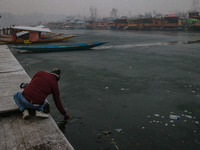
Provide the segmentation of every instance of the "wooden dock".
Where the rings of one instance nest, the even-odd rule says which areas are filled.
[[[55,122],[51,116],[47,119],[38,119],[33,116],[28,120],[22,120],[22,115],[14,101],[13,96],[15,92],[20,91],[19,85],[23,82],[29,82],[30,78],[16,59],[9,50],[7,46],[0,45],[0,87],[1,85],[0,94],[1,95],[0,100],[0,150],[9,150],[13,149],[18,150],[74,150],[74,149],[64,135],[60,130]]]

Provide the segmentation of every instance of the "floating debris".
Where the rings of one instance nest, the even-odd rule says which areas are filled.
[[[110,143],[114,145],[116,145],[117,144],[115,140],[113,139],[112,138]]]
[[[119,150],[119,147],[116,145],[115,144],[116,149]]]
[[[185,113],[189,115],[193,114],[192,113],[192,112],[185,110],[184,111]]]
[[[186,115],[184,116],[190,119],[192,119],[192,116],[190,115]]]
[[[112,132],[110,131],[103,131],[102,130],[101,135],[109,136]]]
[[[116,129],[115,129],[118,133],[122,132],[122,129],[120,128]]]
[[[99,98],[97,99],[100,101],[103,99]]]
[[[154,114],[155,117],[159,117],[161,115],[157,114]]]
[[[176,115],[171,115],[171,113],[169,117],[172,119],[176,120],[180,119],[180,116]]]
[[[110,143],[115,146],[116,149],[119,150],[119,147],[117,146],[117,142],[113,139],[112,138]]]
[[[177,126],[176,124],[176,120],[180,120],[178,125],[179,127],[180,123],[186,124],[187,123],[192,123],[196,125],[200,125],[200,121],[196,119],[197,118],[189,114],[192,114],[192,112],[187,110],[184,110],[184,114],[183,112],[180,116],[175,114],[177,113],[175,112],[170,112],[169,116],[170,120],[167,119],[167,117],[161,114],[156,113],[152,115],[147,115],[148,120],[149,124],[155,125],[154,124],[156,125],[154,126],[158,126],[159,124],[164,126],[165,127],[169,127],[169,126],[173,127]],[[141,127],[143,130],[148,127],[146,127],[142,126],[144,127]],[[191,119],[193,120],[191,120],[189,121],[189,119]],[[188,119],[186,118],[190,118]]]

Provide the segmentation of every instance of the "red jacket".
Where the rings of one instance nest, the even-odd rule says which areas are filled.
[[[56,78],[53,74],[42,71],[40,71],[36,73],[29,84],[26,87],[23,92],[23,94],[25,98],[33,103],[38,104],[43,104],[46,98],[49,94],[53,94],[53,98],[57,108],[62,114],[66,114],[66,112],[61,102],[60,97],[59,90]]]

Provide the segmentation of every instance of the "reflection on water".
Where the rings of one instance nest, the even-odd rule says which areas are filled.
[[[66,127],[65,129],[67,122],[68,124],[68,120],[70,119],[65,119],[64,117],[64,120],[60,121],[58,124],[59,129],[64,133],[66,132]]]
[[[64,133],[66,133],[66,125],[69,124],[75,124],[79,122],[82,118],[80,117],[76,117],[72,116],[72,117],[67,119],[65,118],[61,121],[58,123],[58,126],[60,130]],[[85,126],[83,122],[80,122],[80,125],[84,127]]]

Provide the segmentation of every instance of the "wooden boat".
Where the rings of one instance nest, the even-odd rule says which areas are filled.
[[[7,44],[23,44],[38,43],[42,43],[57,42],[62,41],[75,37],[75,35],[71,35],[55,34],[48,34],[52,31],[48,28],[44,28],[43,26],[30,27],[22,26],[15,26],[10,28],[12,34],[10,38],[9,36],[0,37],[0,42],[3,42]],[[45,33],[47,34],[44,34]]]
[[[32,43],[44,43],[57,42],[64,41],[71,38],[76,37],[75,35],[61,35],[63,36],[59,36],[46,38],[39,39],[38,41]]]
[[[0,35],[0,37],[5,38],[12,38],[12,36],[10,35]]]
[[[36,41],[31,41],[27,39],[21,38],[17,38],[19,39],[14,40],[11,38],[0,38],[0,42],[2,42],[6,44],[24,44],[39,43],[46,43],[57,42],[64,41],[71,38],[75,37],[75,35],[64,35],[66,36],[62,35],[64,36],[60,36],[48,38],[42,38]]]
[[[41,39],[50,38],[51,37],[60,36],[64,34],[62,33],[52,33],[50,34],[45,34],[41,35]]]
[[[20,49],[22,51],[28,51],[40,53],[51,52],[60,52],[65,51],[82,50],[87,50],[107,43],[109,42],[93,42],[91,43],[84,43],[80,44],[68,45],[63,45],[47,46],[10,46],[13,48]]]
[[[0,45],[5,45],[7,43],[1,42],[0,41]]]

